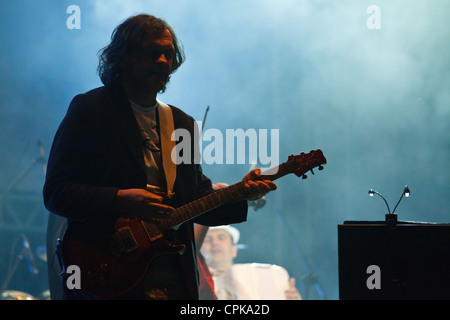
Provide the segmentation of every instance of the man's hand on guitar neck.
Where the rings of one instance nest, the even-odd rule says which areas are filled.
[[[249,172],[243,179],[245,183],[246,192],[242,198],[246,200],[253,201],[261,198],[269,192],[277,189],[276,185],[273,181],[269,180],[261,180],[261,170],[258,168]]]
[[[171,213],[172,213],[176,210],[172,207],[162,204],[163,196],[148,191],[144,189],[120,189],[116,195],[116,200],[114,204],[114,209],[135,218],[149,222],[157,222],[162,219],[169,218]]]
[[[122,189],[117,192],[113,209],[135,218],[146,221],[156,223],[165,218],[169,218],[171,214],[175,212],[175,208],[162,204],[164,196],[142,189]],[[240,199],[252,201],[259,199],[271,191],[276,190],[276,186],[274,182],[270,180],[261,180],[261,169],[254,169],[247,174],[243,179],[246,192]]]

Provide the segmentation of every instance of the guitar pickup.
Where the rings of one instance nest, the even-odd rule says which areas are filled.
[[[156,225],[142,221],[141,222],[147,235],[149,240],[152,242],[163,237],[163,235],[161,231]]]
[[[111,236],[109,244],[111,252],[117,257],[123,254],[131,252],[135,250],[139,247],[136,240],[133,235],[130,228],[127,226],[118,230]]]

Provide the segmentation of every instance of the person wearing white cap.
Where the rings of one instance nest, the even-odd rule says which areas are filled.
[[[295,278],[289,279],[289,275],[285,268],[276,265],[253,263],[234,264],[233,261],[237,257],[238,249],[237,245],[240,237],[240,232],[235,227],[228,225],[223,226],[209,227],[201,247],[201,252],[212,275],[214,282],[214,289],[217,299],[222,300],[300,300],[301,296],[295,286]],[[201,229],[205,232],[206,227],[198,225],[196,228]]]

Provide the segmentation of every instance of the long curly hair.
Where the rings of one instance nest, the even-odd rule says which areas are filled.
[[[170,74],[176,71],[185,60],[183,49],[176,36],[171,26],[165,21],[152,15],[144,14],[140,14],[129,18],[116,27],[112,33],[110,44],[103,48],[99,52],[99,62],[97,71],[103,84],[108,85],[121,79],[121,63],[126,55],[128,55],[132,50],[140,48],[145,37],[148,36],[159,36],[167,29],[171,34],[175,51],[172,68]]]

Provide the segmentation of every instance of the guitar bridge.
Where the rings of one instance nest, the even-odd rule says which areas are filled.
[[[137,249],[138,245],[136,240],[133,235],[130,228],[126,226],[116,231],[111,237],[109,245],[111,251],[115,256],[119,256],[123,254],[131,252]]]
[[[161,231],[155,224],[147,223],[143,221],[141,221],[142,224],[147,235],[149,240],[152,242],[158,239],[163,237],[163,235]]]

